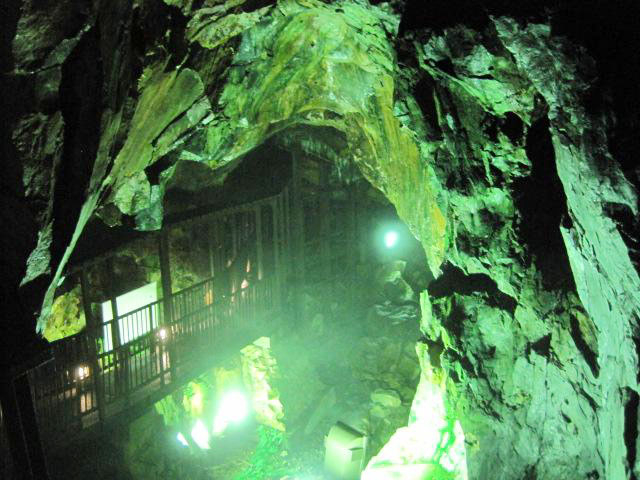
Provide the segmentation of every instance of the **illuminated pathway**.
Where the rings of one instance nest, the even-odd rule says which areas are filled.
[[[290,233],[285,221],[288,217],[288,189],[281,193],[262,200],[189,219],[179,225],[196,223],[207,228],[215,244],[210,253],[212,277],[136,309],[119,315],[115,297],[111,302],[116,319],[111,315],[99,321],[93,318],[90,305],[84,305],[88,327],[79,333],[52,343],[48,358],[27,369],[38,423],[45,449],[58,448],[78,434],[124,416],[133,417],[189,380],[257,338],[270,333],[270,323],[281,307],[281,281],[288,266]],[[158,238],[163,291],[171,292],[167,230]],[[85,291],[87,281],[85,273],[82,282]],[[238,277],[237,262],[243,265]],[[230,229],[231,235],[223,235]]]

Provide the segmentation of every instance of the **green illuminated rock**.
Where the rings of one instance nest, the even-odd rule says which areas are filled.
[[[635,39],[610,11],[630,19],[640,17],[632,6],[555,5],[548,10],[522,2],[501,2],[502,6],[398,1],[251,0],[63,2],[6,4],[5,48],[0,56],[6,132],[1,143],[8,162],[3,177],[4,231],[3,290],[10,300],[6,344],[19,350],[31,311],[42,310],[38,330],[51,340],[75,332],[82,324],[82,310],[74,291],[56,300],[55,292],[81,236],[97,222],[122,230],[157,231],[181,205],[168,205],[179,194],[215,190],[246,154],[269,141],[297,155],[314,155],[332,161],[345,182],[362,175],[389,199],[425,250],[427,266],[435,279],[420,296],[423,370],[428,358],[442,403],[437,406],[449,431],[464,430],[469,478],[617,479],[640,475],[640,442],[637,438],[639,281],[638,248],[637,91]],[[454,470],[433,461],[436,453],[416,454],[428,439],[411,426],[427,402],[416,401],[407,426],[370,467],[395,466],[402,475],[448,475]],[[353,371],[398,394],[405,406],[411,365],[407,362],[395,378],[371,355]],[[175,266],[175,284],[184,287],[207,274],[193,259],[202,250],[179,231],[180,254]],[[410,287],[395,276],[393,299],[415,303]],[[395,346],[373,345],[383,359],[404,357]],[[316,320],[315,332],[327,334],[328,328]]]

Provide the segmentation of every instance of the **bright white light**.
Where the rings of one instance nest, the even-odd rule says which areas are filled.
[[[201,420],[197,420],[191,432],[191,436],[194,441],[198,446],[200,448],[205,450],[210,448],[209,441],[209,433],[207,429]]]
[[[385,246],[388,248],[392,248],[397,243],[398,239],[398,233],[395,231],[390,231],[385,234],[384,239]]]
[[[78,366],[76,370],[76,377],[78,380],[82,380],[88,377],[89,375],[89,367],[87,366]]]
[[[178,433],[176,437],[179,443],[186,447],[188,446],[188,443],[186,439],[182,433]]]
[[[159,337],[161,340],[165,340],[167,337],[167,332],[165,328],[161,328],[158,332]]]
[[[249,412],[249,406],[246,397],[241,393],[236,391],[226,394],[222,399],[219,410],[214,420],[213,431],[213,435],[219,435],[225,430],[230,423],[239,423],[247,417]]]
[[[153,309],[145,309],[132,316],[126,316],[126,314],[156,301],[157,299],[157,291],[156,282],[151,283],[119,296],[116,299],[116,304],[119,317],[118,323],[120,339],[122,345],[144,334],[157,327],[158,318]],[[111,324],[107,323],[103,328],[103,333],[104,343],[103,347],[105,352],[113,349],[113,340],[111,336]],[[104,322],[108,322],[113,319],[113,313],[110,300],[102,303],[102,317]]]

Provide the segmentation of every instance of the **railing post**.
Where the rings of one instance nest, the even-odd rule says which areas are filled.
[[[256,276],[258,281],[262,279],[263,275],[263,250],[262,219],[262,210],[261,206],[257,206],[255,209],[256,241],[257,270],[257,274]]]
[[[295,314],[295,318],[299,318],[302,309],[300,292],[305,280],[305,252],[304,223],[304,214],[300,160],[296,155],[293,155],[292,162],[292,191],[291,212],[292,244],[293,256],[292,254],[293,268],[293,294]]]
[[[4,428],[13,460],[13,474],[18,478],[49,479],[45,456],[43,451],[34,407],[26,373],[21,375],[16,379],[10,371],[2,371],[0,375],[0,399],[3,415]]]
[[[127,396],[128,386],[128,359],[126,353],[122,350],[121,345],[119,322],[119,314],[117,305],[115,285],[115,272],[113,258],[109,258],[107,267],[108,271],[110,288],[110,302],[112,313],[112,320],[110,328],[111,334],[115,365],[116,387],[116,391],[120,393],[124,392]]]
[[[84,310],[88,334],[88,345],[90,361],[90,367],[93,373],[93,380],[95,388],[96,398],[100,425],[104,425],[105,415],[105,400],[102,374],[99,367],[97,342],[101,335],[100,328],[92,311],[91,304],[89,297],[89,285],[88,278],[85,268],[80,273],[80,281],[82,301]]]
[[[281,283],[281,277],[279,239],[280,230],[279,227],[280,218],[278,208],[278,203],[275,199],[271,201],[272,219],[272,242],[274,265],[274,270],[273,274],[274,280],[274,293],[276,308],[280,309],[282,300]]]
[[[175,374],[175,364],[177,360],[176,356],[175,345],[175,335],[177,335],[177,328],[174,333],[173,303],[171,273],[170,267],[169,246],[168,235],[166,231],[162,231],[159,237],[159,252],[161,279],[163,295],[164,323],[170,327],[169,330],[172,334],[168,336],[167,342],[174,345],[168,348],[171,377],[173,381]]]
[[[319,201],[320,243],[319,247],[320,251],[321,264],[320,269],[321,279],[327,281],[330,277],[332,272],[331,241],[332,234],[331,229],[331,218],[332,212],[329,203],[329,195],[328,190],[329,184],[328,180],[329,178],[328,173],[329,165],[327,164],[326,168],[322,168],[320,181],[321,189]]]
[[[348,287],[349,293],[349,300],[352,307],[355,302],[355,298],[354,294],[355,290],[354,286],[358,262],[359,252],[359,241],[357,229],[357,210],[358,190],[353,185],[348,191],[348,197],[347,222],[348,228],[347,243],[347,255],[348,269],[351,283]]]

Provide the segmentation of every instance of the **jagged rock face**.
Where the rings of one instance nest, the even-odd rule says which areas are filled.
[[[457,399],[465,431],[474,433],[468,451],[471,478],[622,478],[635,466],[625,464],[625,423],[637,421],[637,415],[623,407],[637,389],[637,351],[633,340],[640,302],[634,297],[639,279],[621,235],[606,212],[609,201],[637,215],[637,196],[606,150],[606,125],[601,113],[586,112],[584,92],[592,82],[589,60],[567,56],[581,51],[552,36],[548,26],[537,24],[522,26],[508,18],[496,18],[483,33],[459,26],[417,41],[417,68],[428,73],[414,88],[422,89],[420,97],[432,96],[433,114],[424,127],[435,139],[435,164],[450,220],[451,242],[447,257],[451,268],[430,287],[432,309],[427,304],[424,328],[443,351],[438,360],[453,378]]]
[[[532,20],[502,11],[480,20],[459,9],[460,19],[443,26],[434,16],[417,15],[401,1],[372,6],[359,0],[326,4],[317,0],[268,2],[210,0],[196,7],[188,1],[98,2],[79,9],[73,1],[42,6],[31,1],[10,10],[13,63],[3,64],[3,84],[25,101],[13,101],[5,152],[18,159],[22,171],[6,178],[19,218],[8,215],[21,249],[8,278],[39,300],[47,283],[55,283],[85,225],[97,213],[107,224],[133,224],[140,230],[158,229],[162,222],[164,193],[172,188],[196,190],[223,181],[227,167],[272,136],[287,149],[324,154],[333,161],[353,164],[389,198],[425,250],[429,269],[438,277],[421,297],[429,362],[443,380],[447,415],[461,422],[466,438],[469,478],[509,479],[623,478],[640,469],[636,453],[638,428],[638,324],[640,317],[640,283],[637,270],[638,175],[628,159],[612,157],[625,143],[597,84],[595,65],[588,52],[554,31],[546,19]],[[628,107],[620,120],[638,125]],[[44,306],[51,305],[54,288],[50,286]]]

